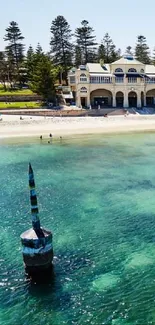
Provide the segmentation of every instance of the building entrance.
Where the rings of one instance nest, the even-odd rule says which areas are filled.
[[[130,92],[128,96],[129,103],[129,107],[132,107],[137,108],[137,94],[134,92]]]
[[[116,95],[116,107],[118,107],[123,108],[124,102],[124,96],[122,92],[118,92]]]
[[[109,106],[108,105],[108,97],[94,97],[94,107],[97,108],[98,108],[99,105],[101,109],[102,108]]]
[[[81,97],[81,104],[82,108],[85,108],[87,106],[86,103],[87,105],[86,101],[86,97]]]

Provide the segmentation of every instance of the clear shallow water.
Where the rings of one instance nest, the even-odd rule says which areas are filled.
[[[0,325],[37,325],[41,324],[52,325],[68,324],[115,325],[139,325],[155,324],[155,134],[145,134],[86,137],[51,145],[37,144],[1,145],[0,150],[0,180],[1,186],[0,201]],[[53,240],[55,253],[54,266],[55,277],[49,284],[43,285],[32,284],[25,278],[21,255],[20,234],[31,226],[27,169],[30,160],[34,169],[39,203],[41,223],[53,231],[54,236]]]

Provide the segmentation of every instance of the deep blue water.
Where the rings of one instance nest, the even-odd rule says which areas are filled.
[[[155,134],[151,133],[139,134],[87,137],[70,140],[64,140],[49,145],[45,143],[5,144],[0,145],[0,283],[0,325],[36,325],[43,324],[50,325],[73,324],[82,325],[86,324],[95,325],[140,325],[155,324]],[[55,257],[54,262],[54,278],[46,284],[39,284],[31,283],[25,276],[21,252],[20,234],[31,227],[31,219],[29,201],[28,176],[28,161],[31,161],[35,174],[41,222],[43,226],[52,230]]]

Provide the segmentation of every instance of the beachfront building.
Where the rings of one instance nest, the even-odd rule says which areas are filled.
[[[138,61],[131,56],[125,56],[110,64],[98,63],[89,63],[84,66],[82,65],[77,69],[74,68],[70,71],[68,76],[69,84],[74,95],[77,108],[78,107],[98,108],[111,107],[122,107],[126,108],[131,107],[139,108],[145,106],[151,107],[155,105],[155,65],[146,65]]]

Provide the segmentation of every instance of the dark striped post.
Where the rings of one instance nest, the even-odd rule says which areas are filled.
[[[53,258],[53,254],[52,235],[51,231],[42,228],[40,224],[39,216],[39,212],[35,187],[35,183],[33,170],[31,164],[29,164],[29,180],[30,196],[31,208],[32,224],[32,228],[28,230],[21,235],[22,249],[23,257],[25,266],[28,273],[34,273],[49,269],[51,267]]]
[[[35,183],[33,170],[31,165],[29,162],[29,180],[30,196],[31,209],[32,221],[32,226],[35,231],[40,230],[40,226],[39,213],[37,201],[37,198],[35,188]]]

